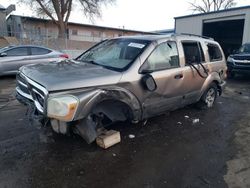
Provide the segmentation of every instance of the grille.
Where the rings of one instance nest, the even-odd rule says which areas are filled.
[[[238,65],[250,67],[250,62],[248,63],[243,63],[235,62],[236,65]]]
[[[250,56],[233,56],[233,59],[236,60],[249,60],[250,62]]]
[[[18,74],[17,77],[17,86],[16,91],[21,95],[26,98],[33,101],[36,107],[39,111],[43,113],[44,112],[45,100],[47,93],[46,89],[41,86],[35,82],[33,81],[21,74]]]

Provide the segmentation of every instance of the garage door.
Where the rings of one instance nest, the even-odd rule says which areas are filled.
[[[230,20],[214,21],[204,21],[203,26],[203,35],[206,36],[214,38],[215,40],[219,42],[223,49],[226,56],[226,57],[241,46],[243,37],[244,25],[245,20],[243,19],[238,19],[234,20]]]

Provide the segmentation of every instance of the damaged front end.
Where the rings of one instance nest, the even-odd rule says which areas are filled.
[[[16,98],[19,102],[27,106],[27,110],[26,114],[28,118],[30,124],[37,127],[47,126],[51,125],[52,129],[57,133],[64,134],[68,134],[69,132],[69,123],[50,118],[47,115],[47,109],[48,91],[43,87],[27,77],[24,74],[21,73],[17,74]]]
[[[17,75],[16,99],[24,105],[28,106],[27,114],[30,124],[41,126],[51,126],[56,133],[65,134],[72,132],[79,134],[88,143],[92,143],[106,126],[118,121],[124,121],[128,120],[134,122],[138,122],[141,117],[141,106],[139,102],[133,94],[126,90],[118,87],[102,88],[96,89],[90,88],[81,90],[78,89],[69,91],[57,92],[53,92],[49,93],[45,88],[30,79],[21,73]]]
[[[48,121],[48,118],[44,115],[45,105],[45,101],[48,94],[48,91],[43,87],[27,77],[20,73],[18,73],[16,78],[17,82],[16,91],[16,99],[21,103],[27,106],[28,106],[27,112],[26,114],[28,118],[30,123],[33,125],[46,125]]]

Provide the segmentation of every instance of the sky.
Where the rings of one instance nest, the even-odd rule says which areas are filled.
[[[84,14],[76,7],[74,7],[70,18],[70,22],[83,23],[88,24],[92,24],[111,27],[122,28],[135,30],[148,31],[152,31],[164,29],[174,29],[174,17],[186,15],[195,13],[191,9],[189,2],[193,0],[155,0],[151,1],[141,0],[117,0],[113,5],[103,6],[102,9],[102,17],[95,19],[94,23],[85,18]],[[18,1],[14,0],[0,0],[0,4],[6,7],[10,4],[16,4],[16,7],[16,11],[11,14],[27,16],[36,16],[30,7],[20,4],[15,3]],[[245,6],[250,5],[250,0],[237,0],[237,6]]]

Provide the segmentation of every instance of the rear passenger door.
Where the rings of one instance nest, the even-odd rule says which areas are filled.
[[[184,53],[185,65],[184,69],[183,67],[183,72],[185,80],[185,87],[184,85],[185,94],[183,97],[182,104],[185,105],[190,104],[195,102],[199,99],[200,95],[201,89],[206,79],[207,75],[206,73],[208,70],[207,64],[205,60],[204,50],[200,42],[198,41],[181,41]]]
[[[0,61],[2,68],[3,73],[12,73],[17,72],[19,68],[27,63],[29,55],[29,51],[27,47],[16,47],[5,51],[6,55],[5,57],[1,57]]]
[[[52,61],[54,57],[50,56],[51,50],[45,48],[37,47],[30,47],[31,55],[29,58],[30,62],[30,63],[34,64],[39,63],[44,63]]]

